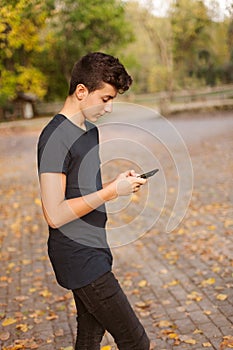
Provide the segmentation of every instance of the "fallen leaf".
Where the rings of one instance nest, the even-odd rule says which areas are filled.
[[[50,311],[49,314],[50,315],[46,317],[46,320],[53,320],[58,318],[58,315],[56,314],[52,311]]]
[[[192,293],[187,295],[187,298],[191,300],[197,301],[198,302],[202,300],[202,297],[198,292],[194,291]]]
[[[137,307],[143,309],[150,307],[151,303],[152,302],[146,302],[138,301],[140,302],[136,302],[135,305]]]
[[[185,342],[183,343],[194,345],[197,343],[196,340],[195,340],[191,338],[183,341]]]
[[[216,297],[217,300],[223,301],[227,299],[228,297],[228,295],[224,294],[218,294]]]
[[[14,264],[16,263],[12,262],[8,264],[8,269],[11,269],[9,270],[14,269],[12,268],[16,265]]]
[[[201,283],[201,284],[204,288],[206,285],[211,285],[215,283],[216,282],[215,278],[210,278],[206,280],[203,280]]]
[[[23,259],[22,262],[23,265],[28,265],[32,263],[32,260],[28,259]]]
[[[208,310],[204,310],[203,314],[204,313],[206,315],[211,315],[212,313],[212,312]]]
[[[27,296],[16,296],[14,299],[19,302],[22,302],[30,298]]]
[[[170,321],[166,320],[162,320],[158,323],[158,327],[160,328],[173,326],[172,325],[172,323]]]
[[[47,298],[53,295],[52,294],[49,290],[46,289],[46,290],[41,291],[39,294],[45,298]]]
[[[39,198],[35,198],[34,203],[39,206],[41,207],[42,206],[41,201],[41,199]]]
[[[179,335],[176,333],[171,333],[167,336],[171,339],[179,339]]]
[[[208,230],[212,231],[216,230],[216,226],[214,225],[210,225],[206,228],[208,228]]]
[[[217,273],[221,271],[221,268],[218,266],[214,266],[212,269],[213,272]]]
[[[166,288],[178,285],[180,282],[177,280],[173,280],[167,284],[166,284],[162,287],[165,288],[166,290]]]
[[[2,326],[7,326],[13,324],[17,322],[17,320],[13,318],[7,318],[2,322]]]
[[[16,327],[16,329],[18,329],[25,333],[26,332],[28,331],[28,325],[26,324],[18,324]]]
[[[138,284],[138,286],[142,288],[146,286],[147,286],[147,281],[145,280],[141,280]]]
[[[211,343],[207,342],[206,342],[201,345],[204,347],[211,347],[212,346]]]
[[[220,346],[220,350],[222,350],[226,348],[233,348],[233,336],[229,335],[228,336],[224,336],[223,339],[225,339],[221,342]]]

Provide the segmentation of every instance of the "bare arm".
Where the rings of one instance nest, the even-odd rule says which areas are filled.
[[[129,171],[119,175],[115,180],[107,184],[103,189],[84,196],[65,200],[66,175],[61,173],[42,173],[40,176],[41,195],[44,215],[47,222],[53,228],[59,227],[67,223],[83,216],[89,213],[104,203],[113,199],[119,196],[129,195],[131,193],[139,190],[140,186],[146,183],[146,180],[132,176],[131,172]]]

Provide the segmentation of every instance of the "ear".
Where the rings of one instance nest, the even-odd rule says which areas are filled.
[[[76,86],[75,95],[79,101],[83,100],[88,94],[88,90],[84,84],[79,84]]]

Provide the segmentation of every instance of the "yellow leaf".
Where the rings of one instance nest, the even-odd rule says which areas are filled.
[[[46,317],[46,320],[53,320],[58,318],[58,315],[51,311],[49,315],[49,316]]]
[[[39,198],[35,198],[34,203],[39,206],[42,206],[41,201]]]
[[[13,318],[7,318],[2,322],[2,326],[7,326],[13,324],[17,322],[17,320]]]
[[[39,294],[45,298],[49,297],[53,294],[48,290],[47,289],[42,291],[39,293]]]
[[[209,315],[211,315],[212,312],[208,310],[206,310],[205,309],[204,314]]]
[[[179,335],[175,333],[171,333],[167,336],[171,339],[178,339],[179,337]]]
[[[16,265],[14,264],[16,263],[12,262],[8,264],[8,269],[11,269],[9,270],[14,269],[12,268]]]
[[[183,228],[180,228],[177,233],[180,235],[186,234],[185,233],[185,232]]]
[[[108,345],[103,347],[102,346],[101,350],[111,350],[111,346]]]
[[[206,342],[201,345],[204,347],[211,347],[212,345],[208,342]]]
[[[213,272],[217,273],[221,271],[221,268],[217,266],[214,266],[212,269]]]
[[[135,306],[139,308],[144,309],[149,307],[151,303],[147,302],[139,301],[140,302],[136,302],[135,305]]]
[[[142,288],[146,286],[147,285],[147,281],[145,280],[141,280],[138,284],[138,286]]]
[[[27,332],[28,331],[28,327],[27,324],[18,324],[16,327],[16,329],[18,329],[22,331],[23,332]]]
[[[206,228],[208,228],[208,230],[212,231],[216,230],[216,226],[214,225],[210,225]]]
[[[195,345],[196,344],[196,340],[195,340],[191,338],[192,339],[187,339],[183,341],[187,344]]]
[[[202,296],[197,292],[193,291],[192,293],[187,295],[187,298],[191,300],[194,300],[198,302],[202,300]]]
[[[215,278],[210,278],[206,280],[203,280],[201,283],[202,286],[211,285],[215,283],[216,282]]]
[[[227,299],[228,297],[228,295],[224,294],[218,294],[216,297],[217,300],[223,301]]]
[[[170,282],[167,284],[170,286],[175,286],[179,284],[180,282],[178,280],[174,280]]]
[[[165,320],[161,320],[158,324],[158,327],[163,328],[164,327],[168,327],[172,326],[172,323],[169,321]]]
[[[32,263],[33,262],[29,259],[23,259],[22,262],[23,265],[28,265]]]
[[[222,343],[221,344],[221,349],[224,345],[224,349],[225,347],[229,348],[233,348],[233,336],[229,335],[228,336],[224,336],[223,339],[224,339]]]

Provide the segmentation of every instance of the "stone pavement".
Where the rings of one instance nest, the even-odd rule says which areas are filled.
[[[199,350],[204,348],[220,350],[233,348],[233,240],[232,231],[233,221],[232,198],[232,151],[233,147],[232,128],[232,118],[221,120],[226,126],[211,136],[211,121],[206,121],[207,127],[204,138],[195,142],[188,141],[193,130],[188,119],[182,122],[174,120],[174,124],[181,130],[186,130],[186,140],[190,153],[194,170],[194,186],[192,200],[184,220],[174,231],[167,233],[164,228],[168,208],[163,210],[160,220],[142,237],[131,244],[113,248],[114,260],[114,271],[146,329],[151,340],[151,348],[156,350],[171,349],[188,349]],[[73,349],[76,330],[75,309],[71,294],[57,285],[46,253],[47,228],[42,218],[36,174],[35,146],[39,131],[29,131],[5,130],[0,136],[1,219],[0,224],[1,260],[0,293],[0,346],[2,350],[26,349],[56,350]],[[116,348],[110,335],[106,334],[102,344],[107,350]],[[168,200],[174,195],[172,182],[167,192]],[[201,121],[196,121],[197,131],[202,128]],[[129,214],[120,219],[127,222]]]

